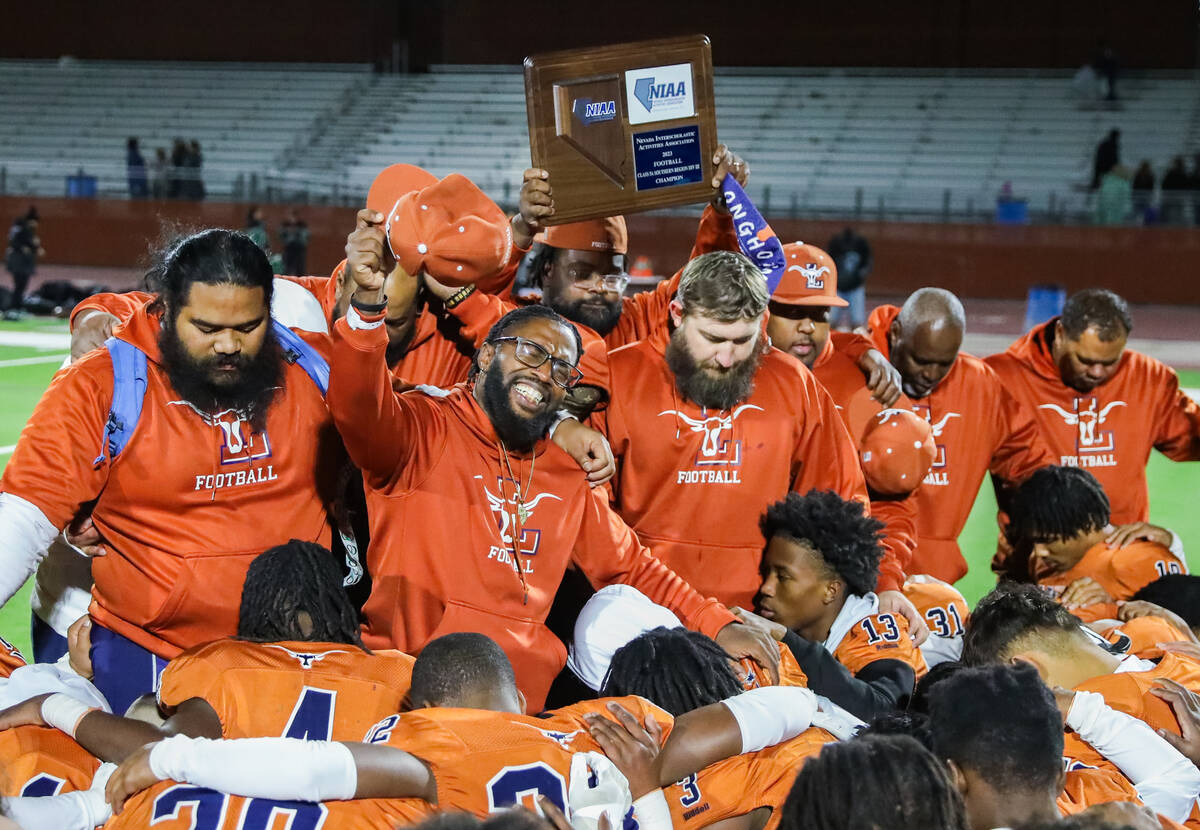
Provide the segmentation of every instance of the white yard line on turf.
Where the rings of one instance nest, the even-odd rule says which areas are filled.
[[[70,333],[25,332],[0,330],[0,346],[11,346],[50,349],[66,349],[70,347]]]
[[[0,368],[39,364],[44,363],[62,362],[65,358],[69,356],[69,352],[52,354],[4,360],[0,360]]]
[[[16,446],[15,444],[11,445],[0,447],[0,456],[11,454],[15,450]]]

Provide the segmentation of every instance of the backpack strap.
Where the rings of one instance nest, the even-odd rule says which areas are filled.
[[[147,384],[147,356],[142,350],[124,340],[111,337],[104,342],[112,361],[114,382],[112,399],[103,437],[103,453],[93,462],[98,465],[107,457],[110,461],[116,458],[128,442],[136,428],[142,411]]]
[[[284,358],[289,364],[299,364],[318,388],[323,398],[327,391],[329,380],[329,365],[319,352],[284,324],[273,318],[272,322],[274,331],[282,349]]]

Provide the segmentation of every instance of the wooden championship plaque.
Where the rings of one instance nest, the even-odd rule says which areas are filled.
[[[715,169],[711,158],[717,144],[710,41],[704,34],[587,49],[557,51],[524,59],[527,110],[533,166],[548,170],[556,211],[543,224],[552,225],[709,200],[716,191],[709,185]]]

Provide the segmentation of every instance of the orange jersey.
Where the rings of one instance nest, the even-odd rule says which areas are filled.
[[[869,420],[884,408],[871,397],[865,378],[857,363],[857,357],[875,345],[861,335],[832,333],[811,371],[830,394],[856,448],[860,447],[863,432]],[[871,514],[885,524],[883,541],[884,555],[880,563],[876,591],[901,590],[916,544],[917,501],[914,494],[901,498],[879,498],[870,500]],[[912,407],[909,399],[902,394],[893,407]]]
[[[222,640],[188,650],[171,661],[162,675],[159,702],[172,709],[190,698],[201,698],[210,704],[219,717],[225,738],[262,737],[289,737],[313,740],[359,740],[371,725],[402,708],[409,689],[413,658],[398,651],[381,651],[369,654],[352,645],[308,642],[253,643],[235,640]]]
[[[144,830],[151,827],[155,830],[275,830],[279,828],[302,830],[353,828],[357,830],[389,830],[417,823],[434,812],[434,807],[421,799],[368,799],[314,803],[233,796],[200,787],[168,781],[162,781],[128,799],[121,814],[114,816],[103,826],[104,830]]]
[[[335,327],[333,368],[328,402],[351,456],[364,473],[371,541],[367,556],[374,587],[363,609],[367,620],[364,636],[370,647],[392,647],[415,654],[432,638],[453,631],[487,631],[506,650],[532,711],[539,710],[551,683],[566,661],[565,647],[543,624],[568,563],[574,562],[595,587],[617,583],[629,584],[676,613],[688,626],[711,636],[736,618],[714,601],[702,597],[649,553],[609,506],[605,493],[591,489],[577,463],[549,440],[540,440],[530,455],[503,453],[491,422],[468,387],[458,386],[443,398],[416,391],[395,395],[382,365],[386,339],[381,329],[353,330],[341,319]]]
[[[945,638],[962,636],[969,613],[969,609],[963,595],[953,586],[929,576],[919,575],[909,578],[902,591],[924,619],[929,627],[931,634]]]
[[[742,686],[747,690],[773,685],[786,686],[808,687],[808,678],[797,662],[790,649],[784,643],[776,643],[780,654],[779,679],[778,684],[773,684],[766,669],[750,658],[744,658],[734,667]]]
[[[968,571],[957,542],[987,471],[1018,483],[1036,470],[1057,461],[1041,437],[1032,414],[1009,393],[1000,377],[980,359],[960,351],[954,365],[934,390],[924,398],[913,401],[913,411],[927,419],[932,427],[938,451],[931,470],[916,493],[918,541],[909,572],[929,574],[952,584]],[[890,355],[889,329],[900,309],[887,305],[874,309],[869,320],[872,342],[885,356]]]
[[[768,506],[793,490],[803,494],[811,489],[832,490],[844,498],[867,502],[866,490],[856,451],[830,397],[804,365],[774,348],[761,357],[750,396],[727,412],[711,412],[679,396],[674,377],[658,344],[644,340],[609,353],[614,398],[605,412],[609,440],[620,469],[614,480],[615,508],[656,556],[706,596],[715,596],[725,604],[750,607],[761,581],[759,567],[764,543],[758,522]]]
[[[607,700],[589,701],[553,713],[546,719],[473,709],[438,708],[417,710],[384,719],[368,733],[365,743],[385,743],[413,754],[428,764],[437,779],[438,808],[463,810],[481,817],[515,803],[534,808],[536,795],[545,795],[564,810],[569,788],[572,756],[578,752],[601,752],[581,719],[584,712],[602,712]],[[639,697],[616,698],[641,721],[650,713],[669,726],[671,716]]]
[[[1099,692],[1111,708],[1141,719],[1155,729],[1166,729],[1178,735],[1181,729],[1170,705],[1150,692],[1157,678],[1170,678],[1194,692],[1200,692],[1200,664],[1180,655],[1168,653],[1152,669],[1145,671],[1114,673],[1093,678],[1077,686],[1076,690]]]
[[[782,806],[791,789],[797,774],[807,759],[819,753],[823,746],[837,739],[821,728],[811,728],[792,739],[756,752],[736,755],[707,767],[663,790],[671,811],[673,828],[701,828],[721,820],[747,814],[759,808],[768,807],[772,813],[763,830],[771,830],[779,824]]]
[[[23,654],[12,644],[0,636],[0,678],[7,678],[17,669],[27,664]]]
[[[1074,815],[1095,804],[1125,801],[1141,803],[1135,787],[1115,766],[1106,760],[1096,766],[1091,766],[1077,759],[1078,755],[1095,756],[1095,750],[1072,734],[1067,734],[1064,743],[1064,761],[1066,772],[1063,790],[1057,798],[1057,805],[1062,815]]]
[[[1147,520],[1149,513],[1146,466],[1152,447],[1175,461],[1200,460],[1200,407],[1180,390],[1177,373],[1159,361],[1126,348],[1112,378],[1089,393],[1080,393],[1063,383],[1051,349],[1057,318],[1031,330],[1002,353],[986,358],[1010,392],[1033,415],[1058,464],[1085,467],[1098,479],[1109,497],[1114,525]]]
[[[88,788],[100,762],[66,734],[55,728],[32,726],[21,726],[0,732],[0,797],[33,796],[49,796]]]
[[[1059,596],[1074,580],[1090,577],[1108,592],[1117,601],[1130,599],[1139,590],[1160,577],[1173,573],[1186,573],[1186,566],[1166,547],[1150,541],[1136,541],[1113,550],[1104,541],[1092,546],[1076,564],[1067,571],[1040,576],[1037,583]]]
[[[94,599],[90,611],[94,621],[162,657],[172,657],[185,648],[235,633],[241,584],[251,560],[265,549],[296,537],[328,546],[331,534],[325,505],[333,495],[322,490],[340,464],[341,450],[320,391],[301,365],[284,362],[283,382],[259,431],[232,413],[209,418],[178,399],[159,360],[159,321],[143,306],[116,334],[147,353],[147,381],[140,418],[131,440],[115,460],[109,460],[103,446],[114,386],[112,360],[107,349],[97,349],[57,374],[29,420],[0,481],[0,489],[33,503],[57,529],[64,527],[88,502],[94,502],[91,517],[105,541],[107,555],[93,559]],[[324,341],[312,334],[314,345],[322,349]]]
[[[1126,652],[1147,660],[1158,660],[1165,654],[1158,644],[1187,641],[1188,636],[1163,618],[1155,616],[1144,616],[1135,618],[1112,626],[1098,632],[1109,642],[1115,644],[1127,644]]]
[[[880,660],[898,660],[912,667],[918,678],[925,674],[927,667],[920,650],[916,647],[908,633],[908,622],[904,617],[887,613],[877,613],[865,617],[853,624],[834,649],[833,656],[855,676],[871,663]]]

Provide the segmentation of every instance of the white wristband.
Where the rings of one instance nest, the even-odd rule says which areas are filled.
[[[42,718],[48,725],[56,728],[74,738],[76,728],[83,717],[95,708],[65,693],[56,693],[49,696],[43,703],[41,709]]]
[[[724,705],[730,710],[738,724],[742,735],[742,753],[754,752],[792,738],[809,728],[817,708],[816,695],[808,688],[772,686],[754,689],[723,701]]]
[[[640,830],[672,830],[672,819],[669,807],[662,789],[657,789],[643,796],[633,802],[634,815]]]

